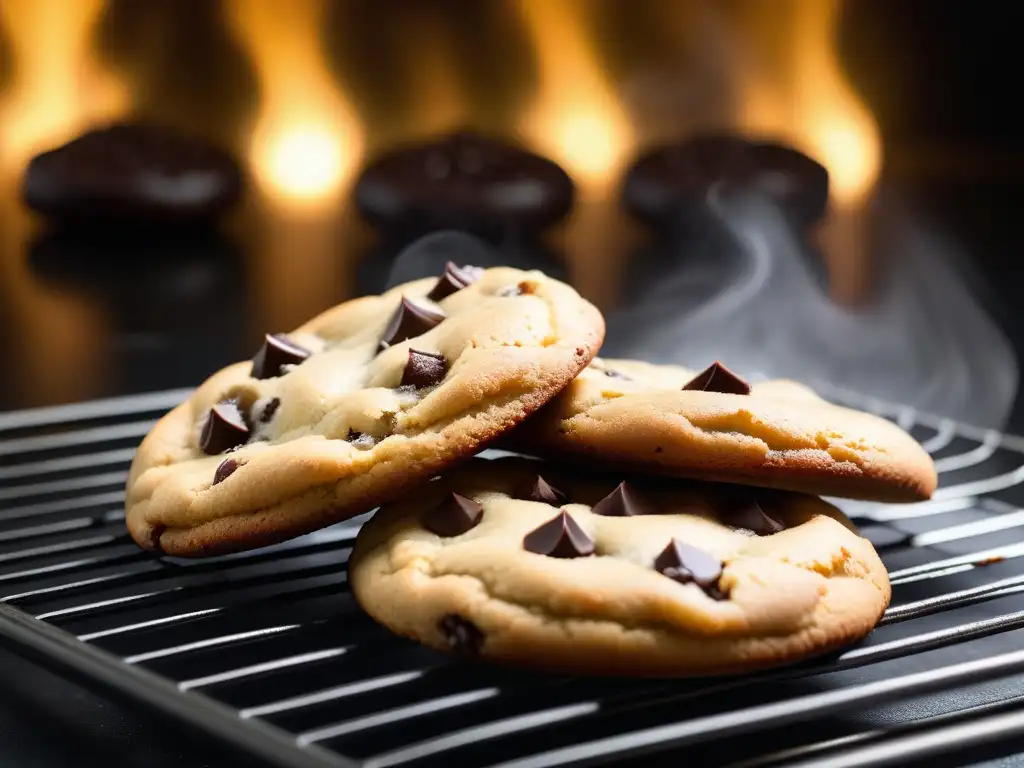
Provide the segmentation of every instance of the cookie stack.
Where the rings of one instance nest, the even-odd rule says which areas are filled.
[[[144,548],[181,556],[212,555],[270,544],[382,507],[362,529],[349,563],[350,586],[363,608],[386,627],[435,648],[565,672],[673,676],[732,673],[790,662],[839,647],[869,633],[889,603],[888,575],[872,546],[837,509],[811,493],[899,502],[928,498],[937,482],[930,458],[906,433],[883,419],[831,405],[795,382],[770,382],[752,386],[718,363],[697,374],[675,367],[595,358],[605,330],[600,313],[571,288],[538,272],[448,265],[443,275],[342,304],[287,335],[269,334],[253,360],[222,369],[156,425],[138,450],[126,489],[130,535]],[[489,459],[472,456],[496,444],[524,455]]]

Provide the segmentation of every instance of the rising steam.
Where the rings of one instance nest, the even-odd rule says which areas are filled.
[[[602,354],[703,367],[718,358],[747,374],[793,378],[813,386],[834,385],[866,395],[986,427],[1004,426],[1018,386],[1017,362],[1009,342],[972,295],[954,264],[957,254],[906,216],[880,262],[876,291],[870,303],[855,310],[832,302],[814,273],[807,248],[777,209],[760,199],[729,199],[711,194],[708,207],[733,237],[734,247],[702,253],[683,248],[638,295],[643,295],[609,318],[609,332]]]

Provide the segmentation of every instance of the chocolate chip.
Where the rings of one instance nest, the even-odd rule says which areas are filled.
[[[447,362],[444,356],[410,349],[407,361],[401,381],[401,386],[411,386],[415,388],[423,388],[435,385],[443,379],[447,371]]]
[[[592,509],[592,513],[604,516],[636,516],[654,514],[647,506],[636,490],[626,482],[621,482],[612,492],[598,502]]]
[[[694,390],[741,395],[750,395],[751,388],[749,384],[722,364],[716,361],[681,388],[685,390]]]
[[[475,527],[480,521],[483,511],[482,506],[474,500],[452,492],[447,498],[427,512],[422,521],[425,528],[440,536],[449,537],[461,535]]]
[[[444,273],[426,297],[434,301],[439,301],[470,285],[481,277],[484,271],[482,268],[470,265],[458,266],[449,260],[446,265]]]
[[[389,321],[380,344],[380,350],[425,333],[442,322],[447,317],[441,310],[417,304],[407,298],[403,297],[398,308]]]
[[[259,418],[260,423],[267,423],[272,419],[281,403],[280,398],[272,398],[264,407]]]
[[[535,529],[524,537],[523,546],[528,552],[559,558],[574,558],[588,556],[594,553],[594,542],[567,512],[562,511],[554,518]]]
[[[273,378],[281,375],[282,366],[299,364],[311,355],[310,351],[293,343],[281,334],[267,334],[263,345],[254,358],[251,374],[252,378],[261,379]]]
[[[357,431],[352,428],[351,427],[348,431],[346,439],[348,442],[352,442],[364,436],[364,433]]]
[[[475,656],[479,654],[485,641],[485,635],[471,622],[456,614],[448,614],[441,618],[437,625],[452,651],[458,654],[470,656]]]
[[[210,455],[220,454],[247,441],[250,430],[244,421],[241,413],[233,401],[225,401],[212,407],[200,435],[200,447],[203,452]]]
[[[673,538],[663,551],[659,554],[654,563],[655,570],[682,584],[695,583],[717,600],[723,597],[717,586],[722,570],[721,562],[704,551]]]
[[[785,528],[783,523],[765,511],[757,501],[751,498],[738,498],[731,501],[721,513],[722,521],[733,528],[748,530],[759,536],[765,536],[780,532]]]
[[[233,459],[226,459],[216,468],[212,484],[217,485],[236,471],[243,463]]]
[[[560,490],[550,485],[543,477],[538,474],[532,482],[520,491],[516,498],[557,506],[567,503],[568,499],[566,494]]]

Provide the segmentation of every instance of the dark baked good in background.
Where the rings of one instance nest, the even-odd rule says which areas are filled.
[[[492,237],[531,235],[566,217],[572,209],[575,188],[568,175],[555,163],[519,147],[469,131],[461,131],[427,142],[403,146],[376,159],[362,172],[355,189],[355,199],[360,214],[381,231],[391,234],[420,234],[439,229],[458,229]]]
[[[630,213],[657,229],[671,229],[700,217],[707,208],[707,195],[716,185],[724,194],[736,191],[759,193],[771,200],[798,226],[807,226],[824,217],[828,198],[828,173],[822,165],[797,150],[777,143],[753,141],[734,135],[709,135],[695,137],[648,151],[638,158],[627,173],[623,193],[623,203]]]
[[[239,166],[230,154],[202,140],[165,127],[142,123],[116,123],[91,130],[64,145],[36,156],[30,162],[22,180],[22,198],[29,208],[57,222],[71,223],[118,222],[138,224],[204,224],[213,221],[237,202],[242,191],[242,176]]]

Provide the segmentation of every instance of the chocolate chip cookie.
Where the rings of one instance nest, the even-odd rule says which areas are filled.
[[[192,224],[207,223],[224,213],[238,201],[242,187],[242,174],[232,155],[200,139],[185,135],[166,127],[142,123],[116,123],[89,131],[64,145],[34,157],[27,168],[22,183],[22,197],[29,208],[60,223]]]
[[[394,498],[514,426],[558,392],[589,362],[602,341],[603,323],[600,313],[569,287],[540,273],[505,268],[481,269],[450,264],[442,275],[401,285],[384,294],[352,300],[326,312],[288,335],[268,334],[252,360],[222,369],[156,425],[137,451],[127,485],[127,523],[132,536],[143,547],[183,556],[205,555],[265,545],[340,521]]]
[[[350,584],[361,607],[390,629],[437,649],[562,672],[639,676],[698,676],[736,673],[795,661],[842,646],[869,633],[890,602],[889,578],[875,551],[839,511],[816,497],[786,492],[665,479],[625,478],[616,472],[593,476],[522,458],[475,460],[440,477],[414,496],[383,507],[361,530],[349,566]]]
[[[612,467],[793,490],[808,493],[895,502],[927,499],[936,488],[936,473],[930,457],[907,433],[885,419],[825,402],[806,387],[790,381],[769,381],[752,386],[717,361],[699,374],[674,366],[657,366],[629,361],[596,359],[565,391],[509,438],[509,442],[524,452],[546,457],[604,462]]]

